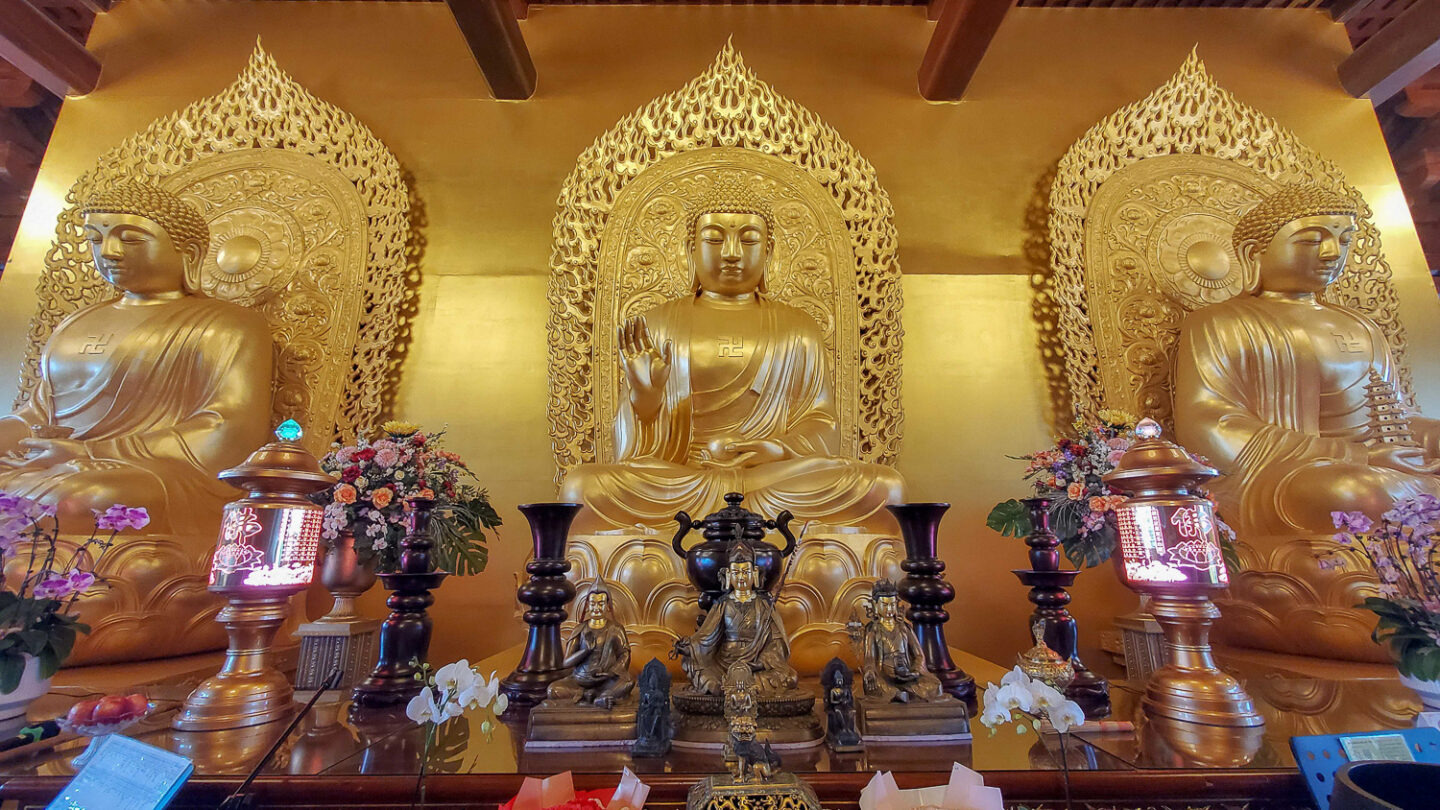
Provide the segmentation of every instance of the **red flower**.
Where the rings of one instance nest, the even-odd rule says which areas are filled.
[[[367,447],[354,454],[353,458],[360,461],[365,462],[373,460],[377,452],[371,447]]]
[[[359,477],[361,470],[358,465],[351,465],[343,469],[341,476],[343,481],[347,483],[352,483]]]
[[[424,434],[416,433],[412,439],[412,443],[417,446],[424,446],[427,440]]]

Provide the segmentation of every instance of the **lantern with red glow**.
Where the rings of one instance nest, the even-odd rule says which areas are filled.
[[[310,501],[308,495],[335,484],[335,479],[323,471],[314,455],[300,444],[301,426],[289,419],[276,430],[276,440],[261,447],[239,466],[223,471],[218,477],[248,492],[246,496],[225,506],[209,577],[209,591],[227,596],[229,603],[215,618],[226,627],[230,643],[222,670],[192,692],[173,725],[185,731],[205,731],[244,727],[269,722],[288,715],[293,707],[293,686],[270,662],[271,643],[287,615],[289,598],[307,588],[312,579],[321,541],[323,508]]]
[[[1147,715],[1183,722],[1232,727],[1255,727],[1265,723],[1238,682],[1215,666],[1208,638],[1211,625],[1220,614],[1210,595],[1228,586],[1229,577],[1222,553],[1213,505],[1197,488],[1220,474],[1162,436],[1161,425],[1147,418],[1136,425],[1137,440],[1103,479],[1130,497],[1115,509],[1120,543],[1117,564],[1125,585],[1151,598],[1150,609],[1165,636],[1166,664],[1151,675],[1142,704]]]

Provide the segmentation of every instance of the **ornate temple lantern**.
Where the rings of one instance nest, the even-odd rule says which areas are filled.
[[[1218,471],[1192,458],[1183,448],[1161,437],[1161,425],[1147,418],[1136,425],[1137,440],[1103,479],[1131,497],[1117,508],[1120,577],[1128,587],[1151,598],[1150,609],[1165,636],[1166,664],[1150,675],[1142,705],[1148,717],[1234,728],[1261,726],[1264,721],[1239,683],[1215,666],[1209,642],[1210,627],[1221,613],[1211,600],[1213,594],[1226,588],[1229,580],[1219,540],[1213,505],[1195,489],[1218,475]]]
[[[245,727],[270,722],[288,715],[293,707],[293,687],[271,661],[271,645],[288,612],[288,600],[311,584],[321,539],[323,508],[309,501],[307,495],[333,485],[336,479],[321,470],[318,460],[300,444],[301,428],[289,419],[275,431],[277,439],[254,452],[243,464],[219,473],[219,478],[249,493],[225,507],[210,573],[209,591],[227,596],[229,603],[217,616],[230,638],[223,669],[191,692],[173,726],[184,731],[206,731]]]

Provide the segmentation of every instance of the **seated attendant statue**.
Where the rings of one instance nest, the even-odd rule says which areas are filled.
[[[626,390],[615,428],[615,463],[579,465],[563,482],[563,498],[589,507],[576,524],[588,528],[655,526],[669,522],[678,511],[705,515],[722,507],[726,492],[743,492],[757,511],[773,515],[787,509],[800,518],[832,524],[859,524],[902,497],[903,479],[887,466],[841,456],[832,362],[817,323],[800,309],[772,300],[766,293],[765,279],[775,227],[769,207],[738,180],[721,178],[697,209],[687,234],[694,293],[659,305],[619,327],[618,343]]]
[[[116,503],[147,508],[152,519],[145,538],[125,538],[107,558],[103,571],[115,587],[140,594],[179,588],[175,576],[199,575],[193,591],[205,600],[203,577],[222,505],[238,496],[236,489],[217,480],[217,473],[240,462],[266,441],[271,413],[272,339],[266,319],[255,311],[201,294],[198,276],[209,238],[205,219],[185,201],[153,185],[131,181],[99,191],[80,207],[97,272],[116,289],[117,297],[78,309],[58,325],[40,355],[40,382],[21,409],[0,419],[0,490],[31,497],[57,508],[62,529],[81,532],[93,524],[94,512]],[[140,658],[196,651],[177,649],[173,622],[192,622],[192,614],[166,617],[169,628],[151,624],[130,628],[107,657]],[[157,535],[179,543],[179,554],[157,554]],[[92,624],[115,610],[112,605],[84,618]]]
[[[1353,309],[1324,301],[1319,296],[1342,274],[1356,231],[1356,206],[1349,198],[1313,185],[1290,185],[1265,198],[1240,219],[1233,233],[1234,248],[1245,270],[1248,292],[1188,314],[1182,327],[1175,378],[1175,419],[1178,438],[1185,447],[1204,456],[1225,474],[1211,488],[1226,516],[1238,521],[1240,530],[1264,535],[1333,532],[1333,511],[1359,510],[1378,518],[1398,496],[1426,493],[1440,496],[1440,422],[1413,416],[1408,420],[1413,442],[1385,443],[1372,434],[1366,389],[1372,377],[1394,387],[1399,376],[1385,335],[1371,319]]]
[[[892,581],[881,579],[874,584],[871,596],[873,614],[863,630],[861,641],[863,687],[867,697],[883,701],[907,703],[912,700],[931,701],[940,699],[943,693],[941,683],[926,667],[922,647],[911,625],[899,613],[898,589]]]
[[[612,613],[609,591],[597,584],[585,599],[584,620],[566,643],[564,666],[571,669],[571,674],[549,685],[547,697],[554,701],[566,700],[609,710],[632,692],[635,682],[629,670],[631,649],[623,626],[616,622]]]
[[[725,587],[724,595],[707,613],[699,629],[690,637],[678,639],[673,646],[694,691],[711,695],[722,695],[727,672],[732,666],[743,665],[754,673],[756,688],[761,699],[783,694],[797,687],[798,674],[789,662],[789,646],[785,629],[769,593],[758,587],[759,572],[754,563],[754,553],[746,543],[738,542],[732,548],[728,565],[721,574]]]

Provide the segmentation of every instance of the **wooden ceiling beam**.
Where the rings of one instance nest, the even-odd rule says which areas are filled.
[[[510,0],[445,0],[496,99],[523,100],[532,97],[536,86],[536,71],[516,20],[516,10]]]
[[[1347,23],[1369,8],[1376,0],[1333,0],[1328,7],[1332,19],[1336,22]]]
[[[0,57],[58,96],[89,93],[97,85],[100,73],[99,60],[48,16],[25,0],[5,0],[0,6]]]
[[[1341,83],[1354,97],[1365,97],[1377,105],[1387,100],[1440,64],[1440,0],[1418,0],[1414,4],[1376,32],[1339,65],[1338,72]]]
[[[933,101],[956,101],[962,98],[992,39],[1015,0],[943,0],[940,16],[919,70],[919,90],[925,99]]]

